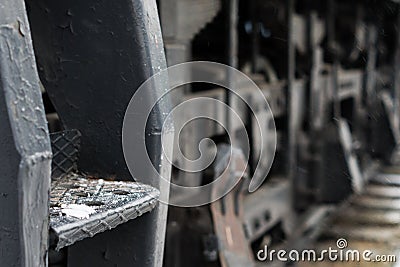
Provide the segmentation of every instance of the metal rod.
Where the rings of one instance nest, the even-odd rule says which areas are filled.
[[[259,55],[259,42],[260,24],[258,20],[257,5],[257,0],[252,0],[251,3],[251,12],[252,34],[252,62],[251,60],[252,66],[252,72],[255,73],[257,72],[257,59]]]
[[[295,54],[294,37],[293,20],[293,16],[295,5],[295,0],[287,0],[287,23],[288,27],[287,36],[287,51],[288,55],[287,62],[287,84],[286,93],[287,101],[288,127],[287,131],[288,143],[288,176],[292,186],[293,194],[293,198],[292,200],[294,205],[296,187],[296,180],[295,178],[297,162],[296,155],[296,123],[294,114],[295,108],[294,102],[295,100],[293,96],[294,94],[295,70]]]
[[[229,25],[228,34],[228,64],[233,68],[238,69],[238,33],[237,29],[238,19],[238,6],[239,0],[228,0],[228,27]],[[233,77],[233,72],[228,70],[227,77],[230,90],[235,90],[236,86]],[[226,118],[228,130],[230,130],[232,126],[232,123],[229,110],[227,110]],[[231,94],[229,90],[226,90],[226,102],[228,106],[231,106]]]

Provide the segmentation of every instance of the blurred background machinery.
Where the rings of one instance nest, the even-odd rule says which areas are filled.
[[[253,193],[243,191],[236,204],[243,214],[232,216],[227,212],[221,220],[218,203],[194,208],[169,207],[165,266],[240,266],[264,265],[256,261],[256,252],[266,245],[272,248],[321,248],[341,237],[360,248],[371,247],[394,253],[398,248],[399,208],[395,203],[400,194],[398,184],[391,179],[397,179],[399,132],[399,86],[398,82],[399,50],[399,4],[393,1],[271,1],[159,0],[159,9],[168,65],[195,60],[211,60],[235,67],[246,73],[263,91],[271,107],[277,130],[278,144],[273,166],[261,188]],[[219,143],[226,142],[226,133],[218,127],[212,127],[204,121],[199,120],[187,125],[180,135],[181,147],[190,158],[199,158],[198,145],[201,139],[208,137]],[[256,125],[245,106],[236,105],[235,109],[245,121],[247,130],[254,133],[250,136],[252,160],[249,170],[251,176],[262,144],[256,136]],[[214,170],[194,174],[183,172],[173,167],[172,182],[190,186],[201,185],[213,180]],[[185,88],[181,101],[201,95],[227,101],[225,88],[194,84]],[[230,247],[220,227],[232,229],[242,228],[245,242],[239,230],[233,234],[233,243],[240,244],[240,248]],[[257,101],[251,91],[246,91],[249,101]],[[203,69],[211,75],[219,75],[212,69]],[[213,106],[203,108],[214,111]],[[312,263],[301,263],[305,267]],[[173,101],[181,102],[176,96]]]
[[[113,0],[69,0],[58,2],[47,0],[0,0],[0,172],[2,176],[0,191],[0,266],[162,266],[170,267],[193,266],[262,266],[291,264],[258,262],[255,254],[266,245],[273,248],[297,249],[326,247],[338,238],[346,238],[350,245],[359,248],[374,248],[386,254],[397,253],[400,247],[400,50],[400,5],[397,1],[291,0]],[[146,79],[168,66],[195,60],[219,62],[241,70],[260,87],[271,108],[277,132],[277,148],[271,171],[263,169],[267,178],[256,192],[249,193],[246,189],[249,182],[246,178],[225,197],[209,205],[187,208],[163,205],[154,200],[161,194],[169,194],[170,189],[162,186],[157,177],[151,177],[143,185],[129,173],[122,150],[122,127],[125,110],[133,94]],[[262,151],[268,150],[268,140],[260,140],[254,117],[243,102],[223,88],[210,84],[198,83],[184,86],[172,96],[167,105],[158,103],[153,109],[146,131],[146,145],[153,164],[159,172],[170,173],[172,183],[192,187],[210,183],[218,174],[217,162],[202,172],[189,173],[181,170],[166,160],[161,146],[162,124],[170,110],[184,101],[201,96],[220,100],[232,106],[245,123],[244,128],[232,123],[232,132],[247,131],[250,135],[249,167],[246,176],[252,177],[258,158],[264,167],[273,159],[269,156],[259,158]],[[227,131],[206,119],[187,123],[179,137],[179,146],[189,159],[199,158],[199,142],[205,138],[211,138],[220,150],[220,160],[229,142]],[[214,106],[202,106],[204,110],[223,121],[228,120],[227,115]],[[147,92],[145,101],[159,97],[168,84],[164,83]],[[257,95],[244,85],[238,88],[247,100],[257,105]],[[177,194],[172,190],[170,196],[173,202],[185,201],[193,196]],[[217,69],[205,68],[201,72],[214,77],[224,77]],[[266,107],[260,106],[256,113],[267,115]],[[142,155],[135,155],[136,166],[141,166]],[[233,160],[246,165],[238,152]],[[146,178],[150,170],[143,168],[140,172]]]

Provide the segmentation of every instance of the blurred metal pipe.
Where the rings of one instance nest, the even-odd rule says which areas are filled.
[[[228,22],[228,65],[236,69],[238,68],[238,32],[237,28],[238,22],[238,10],[239,0],[228,0],[228,14],[227,18]],[[236,86],[232,76],[233,75],[232,71],[228,71],[227,76],[229,87],[229,89],[234,90],[236,89]],[[231,94],[230,90],[226,90],[226,104],[231,107]],[[227,117],[226,115],[228,131],[231,127],[231,120],[229,111],[227,111]]]

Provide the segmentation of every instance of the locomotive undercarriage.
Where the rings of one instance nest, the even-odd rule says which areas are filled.
[[[225,266],[325,266],[326,262],[262,262],[256,254],[266,246],[272,249],[320,249],[335,245],[338,239],[345,239],[351,248],[376,248],[383,254],[397,254],[400,247],[400,100],[400,5],[397,1],[291,0],[166,0],[96,1],[2,0],[0,4],[0,128],[2,139],[0,143],[0,171],[4,177],[0,189],[0,266]],[[187,123],[177,139],[184,155],[192,159],[199,158],[199,144],[205,137],[213,141],[219,149],[217,160],[203,171],[192,173],[182,171],[164,157],[166,152],[175,161],[179,161],[171,151],[163,151],[161,125],[170,111],[184,101],[197,98],[217,99],[233,108],[244,123],[244,127],[231,122],[229,115],[213,105],[188,107],[186,114],[197,114],[196,108],[230,124],[229,131],[238,135],[245,130],[249,133],[249,151],[245,151],[239,140],[232,157],[239,167],[248,164],[245,175],[238,177],[233,171],[225,178],[241,180],[228,194],[212,203],[196,207],[178,207],[157,203],[156,198],[170,195],[171,203],[184,203],[194,196],[174,192],[154,176],[142,183],[129,172],[121,145],[124,112],[132,96],[145,80],[166,67],[190,61],[212,61],[228,65],[242,71],[257,85],[268,102],[273,118],[249,84],[239,80],[235,90],[257,109],[255,113],[276,122],[276,152],[262,155],[260,151],[270,151],[268,135],[260,140],[256,120],[242,99],[215,85],[200,83],[186,84],[172,94],[167,104],[156,103],[146,126],[146,146],[154,167],[177,185],[195,187],[210,183],[220,174],[229,140],[226,129],[205,119]],[[266,179],[254,193],[247,190],[258,161],[263,166]],[[146,101],[163,95],[169,76],[161,71],[161,80],[145,95]],[[207,76],[224,77],[220,70],[209,67],[196,70]],[[132,154],[136,163],[144,166],[143,155]],[[81,204],[90,210],[73,210]],[[151,170],[144,168],[140,172],[145,177]],[[248,163],[241,155],[250,153]],[[271,170],[266,166],[273,160]],[[211,147],[202,152],[211,153]],[[186,118],[173,118],[179,122]],[[340,262],[336,266],[351,264]]]

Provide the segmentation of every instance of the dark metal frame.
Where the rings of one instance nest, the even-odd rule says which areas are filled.
[[[0,168],[1,177],[0,198],[0,242],[1,266],[47,266],[48,231],[48,216],[51,152],[49,135],[43,106],[28,20],[25,11],[24,0],[6,0],[1,2],[0,17],[0,154],[1,161]]]
[[[2,163],[0,167],[2,171],[1,204],[0,232],[1,264],[8,266],[46,266],[48,245],[48,218],[51,152],[49,135],[41,95],[39,76],[47,93],[55,108],[65,130],[79,130],[81,143],[78,170],[93,177],[122,180],[132,180],[123,156],[121,131],[125,110],[130,99],[143,81],[166,67],[163,44],[155,1],[139,0],[104,1],[68,1],[57,3],[50,1],[25,1],[15,1],[3,0],[0,12],[0,101],[2,102],[0,116],[2,140],[0,144]],[[108,266],[113,265],[160,266],[162,262],[167,209],[167,205],[158,205],[153,211],[112,230],[74,244],[66,250],[68,266]],[[169,102],[165,99],[157,104],[150,115],[146,130],[147,136],[146,143],[150,158],[160,173],[169,174],[171,165],[161,157],[162,152],[160,135],[165,114],[169,111]],[[168,78],[164,75],[154,91],[147,91],[148,101],[158,98],[168,86]],[[168,196],[169,188],[160,188],[159,177],[152,177],[147,183],[159,190],[164,196]],[[143,155],[137,155],[132,159],[141,162]],[[142,168],[139,173],[147,174],[149,170]],[[167,125],[168,129],[173,132],[173,125]],[[35,56],[39,67],[37,72]]]

